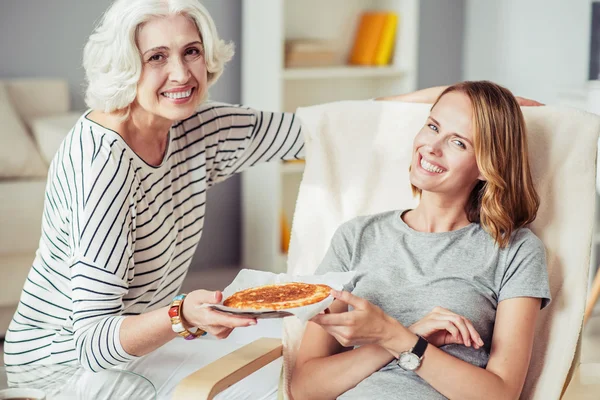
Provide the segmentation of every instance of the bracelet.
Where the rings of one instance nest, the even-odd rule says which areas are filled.
[[[184,326],[181,318],[182,312],[182,307],[186,294],[182,294],[175,296],[172,302],[168,311],[172,326],[172,330],[180,336],[188,340],[192,340],[207,334],[207,332],[203,330],[198,328],[194,331],[187,330]]]

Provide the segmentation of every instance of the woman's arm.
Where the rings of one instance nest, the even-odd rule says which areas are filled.
[[[527,297],[503,300],[498,305],[489,361],[486,369],[480,368],[452,356],[433,346],[428,346],[423,358],[422,364],[416,373],[442,394],[450,399],[518,399],[522,390],[530,360],[533,344],[535,325],[540,308],[540,299]],[[416,342],[417,338],[398,323],[390,337],[381,345],[397,358],[401,352],[410,349]]]
[[[134,254],[148,249],[136,249],[134,244],[137,215],[135,205],[141,195],[139,182],[131,165],[123,160],[123,151],[110,146],[93,154],[91,141],[81,144],[86,150],[77,152],[80,146],[78,139],[70,150],[75,162],[65,166],[72,169],[73,179],[64,179],[64,184],[73,188],[70,201],[73,212],[71,223],[72,241],[69,268],[72,329],[78,361],[84,368],[94,371],[112,367],[150,352],[175,337],[171,329],[167,308],[133,316],[123,316],[128,311],[124,307],[128,297],[146,295],[150,292],[130,292],[137,286],[132,284],[136,278],[136,265],[134,261]],[[192,326],[198,326],[219,338],[226,336],[232,327],[248,325],[255,320],[225,319],[222,314],[199,306],[204,303],[218,302],[221,298],[210,292],[194,291],[187,296],[183,304],[183,318]]]
[[[376,99],[376,100],[387,101],[411,102],[416,103],[423,103],[430,104],[434,103],[439,96],[449,86],[436,86],[438,87],[433,87],[415,91],[413,92],[399,95],[382,97]]]
[[[188,143],[185,147],[187,153],[186,158],[193,157],[201,153],[205,154],[209,185],[223,181],[234,174],[245,170],[250,167],[264,162],[304,158],[304,140],[299,119],[292,113],[260,111],[238,105],[210,102],[202,105],[195,115],[175,126],[176,129],[184,129],[177,138],[185,136]]]
[[[159,348],[177,336],[173,331],[168,313],[169,306],[146,313],[124,318],[119,334],[122,347],[129,354],[136,356],[141,356],[149,353]],[[238,317],[224,314],[202,306],[204,304],[216,304],[221,302],[223,293],[200,290],[196,290],[188,294],[184,300],[182,315],[185,328],[199,327],[214,336],[220,339],[226,338],[234,328],[247,326],[256,324],[256,320],[252,318]]]
[[[432,345],[427,346],[422,362],[416,373],[442,394],[451,399],[518,399],[525,379],[531,355],[535,325],[542,300],[531,297],[517,297],[501,301],[498,306],[489,362],[486,369],[482,369],[446,353]],[[396,358],[403,352],[413,347],[417,341],[417,336],[399,322],[386,314],[378,307],[363,299],[355,296],[348,292],[336,292],[331,293],[339,300],[353,307],[353,311],[337,314],[319,315],[312,319],[344,346],[372,344],[381,346]]]
[[[388,101],[410,102],[417,103],[433,104],[448,86],[439,86],[418,90],[410,93],[392,96],[380,97],[375,100]],[[515,96],[520,106],[542,106],[545,105],[537,101],[526,98]]]
[[[295,400],[310,399],[332,399],[354,387],[364,379],[390,362],[393,358],[390,353],[380,346],[374,345],[365,345],[353,350],[349,350],[340,345],[336,340],[317,324],[309,322],[299,351],[292,377],[291,390]],[[330,308],[332,314],[348,311],[346,304],[336,300]]]

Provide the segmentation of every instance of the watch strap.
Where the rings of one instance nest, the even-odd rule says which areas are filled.
[[[416,355],[420,358],[422,358],[428,345],[428,343],[423,337],[419,336],[418,335],[418,340],[414,347],[412,348],[411,352]]]

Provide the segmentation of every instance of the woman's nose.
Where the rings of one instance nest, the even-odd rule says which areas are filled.
[[[171,65],[170,72],[170,80],[174,82],[181,83],[185,83],[189,80],[190,74],[189,68],[186,63],[182,60],[178,59],[174,59]]]
[[[442,144],[440,140],[433,140],[426,145],[426,149],[429,153],[437,156],[441,156],[442,152],[441,147],[442,149]]]

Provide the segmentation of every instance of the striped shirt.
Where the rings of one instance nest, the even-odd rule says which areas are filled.
[[[161,166],[153,167],[144,162],[117,133],[90,120],[85,113],[64,140],[50,166],[44,206],[41,238],[36,256],[24,286],[19,304],[6,336],[4,361],[7,366],[35,364],[78,364],[94,372],[136,359],[123,350],[118,332],[125,316],[136,315],[166,306],[179,291],[202,233],[207,189],[235,173],[261,162],[302,157],[304,145],[299,122],[294,114],[261,112],[246,108],[219,103],[206,103],[191,117],[172,126],[169,133],[168,147]]]

